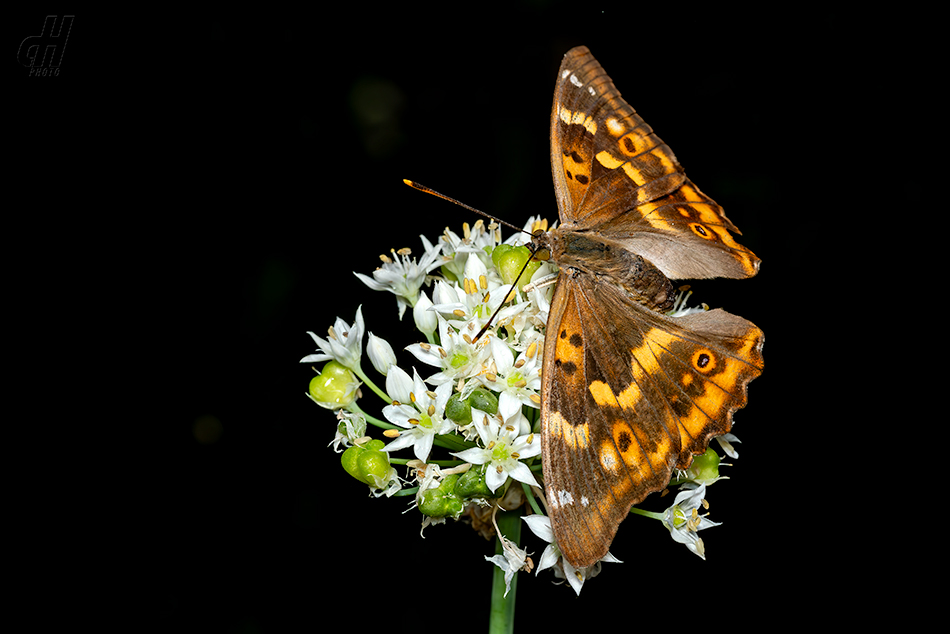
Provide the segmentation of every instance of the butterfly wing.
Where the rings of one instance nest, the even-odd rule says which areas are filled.
[[[548,322],[542,376],[542,427],[544,478],[553,530],[562,553],[575,568],[589,566],[605,555],[618,527],[632,506],[668,484],[673,468],[687,469],[694,454],[703,453],[710,439],[730,430],[733,411],[746,405],[746,385],[761,372],[763,333],[750,322],[719,309],[673,319],[644,308],[618,288],[582,274],[562,276],[555,293]],[[620,324],[609,316],[628,315]]]
[[[636,271],[624,272],[622,281],[604,258],[617,246],[642,256],[671,279],[720,277],[743,278],[756,274],[760,260],[730,235],[738,231],[719,206],[688,179],[671,150],[623,99],[608,76],[586,48],[580,46],[566,53],[557,79],[550,131],[552,168],[561,224],[547,244],[562,244],[561,269],[548,320],[542,376],[542,441],[545,486],[553,529],[563,555],[576,567],[587,567],[605,555],[620,523],[634,504],[667,485],[673,468],[687,468],[694,455],[704,451],[710,438],[730,430],[733,412],[746,404],[746,385],[762,371],[762,331],[749,322],[719,309],[673,319],[650,309],[635,300]],[[600,258],[598,270],[588,258]]]
[[[566,53],[558,74],[550,130],[552,170],[562,226],[601,232],[652,262],[671,279],[693,279],[715,277],[743,278],[755,275],[761,261],[749,250],[734,240],[730,232],[740,233],[718,204],[699,190],[686,176],[672,151],[621,96],[608,75],[586,47],[577,47]]]

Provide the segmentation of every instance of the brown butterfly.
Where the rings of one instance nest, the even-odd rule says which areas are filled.
[[[542,418],[543,476],[553,529],[562,554],[575,568],[590,566],[604,556],[631,506],[668,485],[673,468],[686,469],[695,455],[704,452],[710,439],[730,431],[733,412],[747,404],[746,385],[762,372],[763,331],[748,321],[719,309],[674,318],[664,314],[672,308],[675,290],[671,280],[720,277],[744,278],[756,275],[761,261],[729,233],[740,233],[720,207],[689,180],[670,149],[630,107],[586,47],[577,47],[566,53],[558,75],[550,127],[551,159],[560,219],[560,227],[534,237],[533,244],[559,265],[559,275],[547,323],[542,374]]]

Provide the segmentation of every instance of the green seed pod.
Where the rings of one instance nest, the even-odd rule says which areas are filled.
[[[388,453],[376,450],[365,450],[358,458],[358,467],[363,480],[372,485],[389,475],[390,467]]]
[[[716,452],[711,448],[707,448],[705,453],[695,457],[689,469],[689,473],[693,479],[699,482],[711,482],[716,480],[719,476],[718,468],[720,463],[720,458]]]
[[[514,247],[510,245],[500,244],[492,251],[492,261],[496,266],[505,284],[513,284],[527,261],[531,256],[531,250],[526,246]],[[519,281],[519,287],[529,282],[533,274],[540,268],[541,262],[532,260]]]
[[[482,465],[470,469],[460,476],[455,488],[455,492],[460,498],[465,499],[476,497],[487,498],[495,497],[485,482],[485,467]]]
[[[341,457],[341,463],[343,467],[351,476],[368,485],[376,487],[382,482],[388,478],[391,468],[388,453],[380,451],[385,445],[382,440],[374,439],[362,446],[352,446],[345,450]]]
[[[470,403],[460,400],[460,394],[457,392],[451,395],[446,405],[445,416],[459,425],[469,424],[472,420]]]
[[[357,458],[365,451],[363,448],[355,446],[351,446],[344,451],[341,457],[341,463],[346,472],[356,479],[368,484],[361,476]]]
[[[336,361],[330,361],[323,368],[321,373],[311,379],[309,387],[309,393],[318,404],[329,409],[337,409],[344,408],[355,400],[359,382],[352,371]]]
[[[425,491],[417,499],[417,506],[424,515],[431,517],[457,517],[464,508],[464,504],[454,492],[459,476],[452,475],[445,478],[438,488]]]
[[[490,415],[496,414],[498,410],[498,399],[497,395],[490,391],[482,388],[476,388],[468,398],[467,401],[470,406],[478,409]],[[469,420],[471,420],[471,415],[469,411]]]

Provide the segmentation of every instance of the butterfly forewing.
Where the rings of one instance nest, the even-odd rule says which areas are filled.
[[[745,278],[756,274],[760,260],[731,236],[729,231],[740,233],[718,204],[699,190],[688,178],[671,150],[624,100],[602,68],[586,48],[579,47],[567,52],[558,75],[550,129],[552,171],[562,224],[609,233],[631,250],[647,257],[671,279],[693,279],[713,277]]]
[[[676,189],[684,181],[682,170],[672,152],[624,100],[600,65],[585,47],[571,49],[565,57],[558,76],[550,128],[552,168],[562,223],[575,223],[581,226],[595,226],[637,204],[653,200]],[[592,200],[585,204],[588,194]]]
[[[557,81],[551,125],[551,158],[561,223],[538,243],[550,248],[560,272],[547,324],[542,379],[542,433],[544,480],[553,528],[562,553],[574,567],[587,567],[603,557],[629,508],[668,484],[673,468],[686,468],[712,437],[730,430],[733,411],[746,405],[746,387],[762,370],[762,331],[749,322],[719,309],[672,319],[657,311],[667,308],[655,284],[659,278],[748,277],[756,273],[759,260],[728,233],[736,230],[719,206],[690,183],[671,152],[620,96],[607,75],[585,47],[566,54]],[[618,253],[618,249],[645,257],[646,262]],[[660,270],[648,279],[639,271]]]

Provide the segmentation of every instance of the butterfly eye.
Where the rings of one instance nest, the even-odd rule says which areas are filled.
[[[543,248],[538,250],[533,254],[532,259],[539,261],[546,261],[550,259],[550,250]]]
[[[549,249],[540,245],[532,254],[532,260],[539,261],[546,261],[550,259],[551,255]],[[531,234],[535,245],[539,244],[543,244],[542,239],[547,232],[539,228]]]

